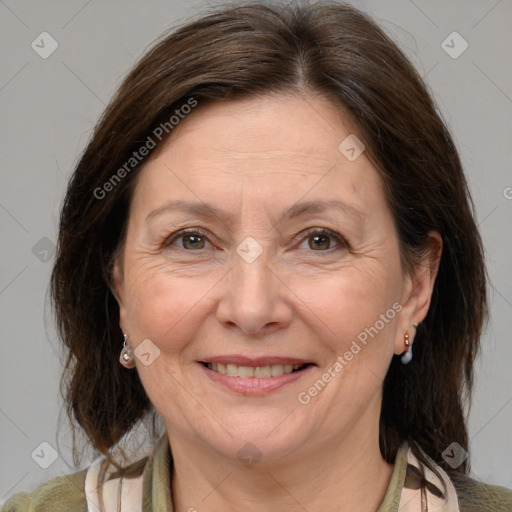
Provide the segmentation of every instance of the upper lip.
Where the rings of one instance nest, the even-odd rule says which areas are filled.
[[[240,355],[230,354],[232,355],[223,355],[208,357],[201,360],[201,362],[208,363],[215,363],[234,364],[238,366],[260,367],[276,365],[304,365],[312,362],[304,359],[293,357],[283,357],[279,356],[265,357],[251,357]]]

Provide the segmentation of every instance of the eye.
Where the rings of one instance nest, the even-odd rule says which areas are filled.
[[[167,246],[171,245],[177,240],[182,240],[182,246],[177,246],[180,248],[186,250],[197,250],[204,249],[207,239],[206,232],[198,228],[193,228],[195,229],[183,230],[178,232],[173,235],[168,239],[166,241],[164,245]]]
[[[335,240],[341,248],[346,248],[348,245],[344,238],[340,235],[326,228],[312,228],[302,233],[297,237],[301,240],[308,243],[308,247],[316,252],[325,252],[332,248],[331,238]]]
[[[333,245],[332,240],[336,241],[340,248],[345,248],[349,245],[342,236],[326,228],[311,228],[293,238],[309,243],[308,247],[316,252],[327,252]],[[189,251],[195,251],[204,249],[208,240],[207,236],[207,232],[199,228],[182,230],[172,235],[165,241],[164,246],[174,245],[174,243],[180,239],[182,243],[177,247]]]

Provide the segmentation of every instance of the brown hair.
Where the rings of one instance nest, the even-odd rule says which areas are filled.
[[[436,230],[442,235],[444,246],[429,313],[416,332],[414,360],[406,367],[394,356],[383,385],[383,401],[380,425],[380,448],[385,461],[393,462],[401,440],[415,441],[430,456],[450,472],[440,455],[454,440],[468,450],[465,408],[469,405],[474,361],[487,311],[486,282],[482,245],[473,216],[473,207],[457,150],[420,76],[391,39],[364,13],[346,4],[324,2],[311,5],[254,3],[218,7],[168,34],[147,53],[125,79],[97,125],[69,183],[61,214],[57,257],[50,282],[60,337],[69,350],[61,385],[70,419],[82,427],[94,447],[106,455],[140,420],[155,412],[135,371],[127,371],[118,362],[122,342],[118,306],[111,290],[112,264],[123,241],[136,176],[150,155],[128,169],[125,164],[160,126],[185,104],[196,100],[198,105],[277,93],[321,95],[331,100],[351,121],[360,139],[364,141],[367,155],[383,177],[388,201],[396,222],[404,269],[411,272],[425,248],[429,230]],[[466,462],[454,471],[465,473],[469,470]],[[423,460],[421,453],[412,442],[413,453]],[[111,179],[123,167],[122,179]],[[170,128],[162,137],[161,145],[172,132]]]

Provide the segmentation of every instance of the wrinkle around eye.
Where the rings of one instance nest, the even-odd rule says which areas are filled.
[[[339,255],[340,251],[351,251],[351,246],[346,237],[337,232],[325,227],[310,227],[287,239],[287,245],[293,243],[293,247],[290,248],[290,253],[298,253],[297,256],[312,254],[319,258]],[[194,255],[193,258],[203,256],[212,252],[223,252],[209,238],[209,234],[203,230],[195,229],[189,230],[181,230],[165,238],[162,244],[162,250],[176,250],[175,256],[179,258],[180,255]],[[201,240],[203,247],[193,247],[189,248],[184,246],[187,237],[195,237]],[[311,245],[314,237],[318,237],[327,240],[329,246],[325,248]]]

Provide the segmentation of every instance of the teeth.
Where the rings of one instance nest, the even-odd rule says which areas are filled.
[[[207,367],[212,370],[232,377],[253,378],[253,377],[260,378],[267,378],[280,376],[284,374],[288,374],[303,367],[305,365],[276,365],[260,367],[239,366],[234,364],[212,363],[208,363]]]
[[[227,364],[227,375],[235,377],[238,376],[238,369],[237,365],[231,364]]]
[[[238,370],[237,376],[244,378],[250,378],[255,376],[255,369],[252,367],[240,366],[239,365]]]
[[[273,377],[279,376],[283,374],[284,374],[284,366],[282,365],[273,365],[271,366],[270,367],[270,372]]]
[[[270,366],[267,366],[263,367],[256,367],[254,370],[254,376],[258,378],[268,378],[272,375],[271,374]]]

